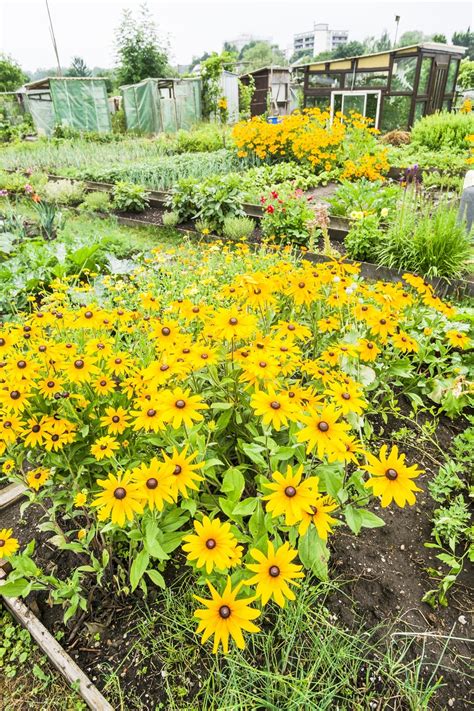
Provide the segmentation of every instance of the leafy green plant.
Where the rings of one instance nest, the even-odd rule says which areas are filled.
[[[452,493],[464,488],[464,484],[459,474],[462,470],[462,466],[457,462],[449,458],[443,467],[441,467],[433,479],[428,482],[428,489],[433,499],[438,502],[444,502]]]
[[[223,224],[223,235],[229,239],[236,241],[248,239],[254,230],[255,228],[255,224],[254,220],[248,217],[235,217],[231,216],[225,218]]]
[[[131,183],[120,181],[114,186],[113,193],[113,202],[114,208],[121,212],[134,212],[136,213],[145,211],[149,205],[149,195],[144,187]]]
[[[449,545],[452,550],[455,550],[456,545],[459,543],[466,533],[470,519],[470,515],[467,503],[462,495],[458,495],[450,502],[449,506],[442,506],[434,511],[433,520],[433,534],[440,539]]]
[[[37,202],[33,202],[32,204],[38,220],[42,235],[49,240],[55,239],[58,231],[64,223],[64,218],[63,214],[59,209],[56,203],[40,200]]]
[[[195,196],[197,187],[197,181],[191,178],[179,180],[177,184],[171,191],[166,203],[167,207],[171,209],[173,213],[178,214],[179,222],[185,222],[194,217],[197,211],[196,200]]]
[[[167,227],[175,227],[179,222],[179,214],[174,211],[168,211],[163,213],[162,218],[163,225]]]
[[[95,191],[86,194],[83,201],[79,207],[80,210],[86,212],[91,212],[108,213],[111,208],[111,202],[109,194],[104,191]]]
[[[197,185],[195,192],[196,209],[197,207],[196,217],[206,222],[212,230],[222,231],[225,219],[229,217],[244,216],[244,211],[242,207],[243,199],[240,184],[240,179],[236,176],[231,175],[223,177],[211,177]]]
[[[380,216],[382,211],[384,211],[383,217],[385,219],[395,211],[397,203],[400,199],[402,194],[400,187],[396,184],[386,184],[379,181],[371,181],[363,178],[355,182],[343,181],[329,201],[331,214],[337,216],[349,216],[352,212],[356,211],[376,213]]]
[[[380,219],[376,214],[367,215],[363,215],[359,218],[352,220],[350,229],[344,241],[348,257],[355,260],[372,261],[376,246],[379,242],[382,236],[382,232],[380,228]]]
[[[84,196],[84,185],[80,182],[69,180],[59,180],[57,181],[49,181],[44,187],[42,193],[46,202],[59,204],[62,205],[78,205],[82,200]]]
[[[411,133],[412,143],[413,147],[420,146],[434,151],[446,148],[454,149],[456,151],[467,150],[467,137],[474,132],[474,114],[469,114],[446,112],[439,112],[434,114],[423,117],[416,122]]]
[[[261,222],[261,227],[265,237],[276,240],[284,244],[307,245],[312,233],[311,223],[314,217],[314,213],[306,196],[300,191],[285,193],[272,193],[267,197],[263,197],[261,201],[264,208],[264,212]]]

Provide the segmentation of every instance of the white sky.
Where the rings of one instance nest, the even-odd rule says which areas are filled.
[[[393,38],[395,14],[401,15],[399,34],[407,30],[420,29],[426,34],[445,33],[449,41],[453,32],[474,26],[473,3],[468,1],[398,0],[380,0],[369,2],[357,0],[318,2],[263,0],[150,0],[148,4],[156,20],[160,34],[169,41],[172,63],[188,64],[193,55],[199,55],[206,51],[220,51],[223,42],[244,33],[270,37],[283,48],[291,46],[293,33],[310,30],[314,21],[328,23],[332,29],[348,29],[350,39],[361,40],[370,35],[379,35],[386,27]],[[74,55],[82,56],[89,66],[112,67],[114,62],[113,42],[115,29],[119,23],[123,7],[137,8],[141,0],[49,0],[60,58],[63,66],[67,66]],[[55,62],[49,31],[45,0],[0,0],[0,49],[11,55],[27,70],[54,66]]]

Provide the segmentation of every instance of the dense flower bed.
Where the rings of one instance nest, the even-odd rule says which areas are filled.
[[[384,523],[368,506],[375,496],[383,506],[414,504],[420,470],[393,446],[370,453],[370,412],[384,416],[399,388],[415,406],[427,397],[442,407],[460,410],[473,400],[461,351],[470,345],[467,327],[454,307],[441,301],[421,278],[406,275],[406,284],[366,283],[355,268],[338,261],[318,266],[269,251],[250,255],[245,247],[233,252],[217,245],[170,254],[156,253],[128,277],[105,277],[89,285],[74,286],[71,280],[57,281],[38,309],[1,328],[0,446],[7,475],[28,485],[30,499],[44,507],[52,544],[78,555],[79,564],[66,581],[45,574],[35,563],[33,542],[19,556],[14,531],[0,530],[0,544],[13,564],[7,594],[27,594],[33,589],[49,589],[51,600],[66,607],[66,620],[87,604],[86,591],[91,579],[126,593],[151,584],[165,586],[163,572],[169,560],[184,554],[199,586],[208,583],[211,596],[200,593],[197,615],[204,642],[214,634],[214,652],[221,645],[227,652],[230,636],[243,648],[243,631],[258,632],[256,620],[270,599],[280,606],[293,599],[305,570],[326,579],[328,558],[327,537],[344,522],[355,533]]]

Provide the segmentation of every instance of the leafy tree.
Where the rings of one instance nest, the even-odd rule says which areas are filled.
[[[391,49],[391,42],[389,34],[387,30],[385,29],[382,34],[379,38],[373,36],[369,37],[364,40],[364,44],[368,53],[373,53],[380,52]]]
[[[28,78],[14,59],[5,54],[0,54],[0,91],[14,91],[22,86]]]
[[[236,45],[233,44],[226,41],[225,41],[223,45],[223,52],[228,52],[226,53],[234,54],[237,59],[239,55],[239,51]]]
[[[447,40],[446,35],[440,33],[438,34],[434,34],[432,37],[432,41],[435,42],[445,44],[447,44]]]
[[[358,41],[352,41],[341,45],[335,49],[332,56],[335,58],[344,58],[357,56],[366,53],[366,46],[362,43]]]
[[[330,51],[323,51],[316,55],[312,58],[312,61],[324,61],[330,59],[334,57],[334,52]]]
[[[418,44],[429,38],[427,38],[422,31],[414,30],[404,32],[401,36],[396,44],[400,47],[414,45]]]
[[[119,65],[118,70],[118,76],[120,84],[129,84],[138,82],[149,77],[165,77],[169,72],[166,50],[160,45],[156,27],[148,6],[145,2],[139,9],[137,16],[133,16],[131,10],[127,9],[123,11],[122,20],[116,32],[116,52]]]
[[[72,58],[71,66],[66,73],[67,76],[72,77],[87,77],[91,76],[92,72],[87,66],[85,62],[81,57],[76,56]]]
[[[201,63],[202,92],[203,110],[203,114],[204,118],[212,118],[217,119],[219,115],[228,108],[222,103],[224,98],[221,93],[220,78],[223,70],[233,71],[236,61],[234,55],[227,52],[223,52],[219,56],[215,51],[210,57]],[[222,109],[221,113],[218,109]]]
[[[474,61],[474,32],[470,32],[470,27],[468,27],[467,31],[463,32],[455,32],[452,36],[452,43],[460,46],[467,47],[466,57]]]
[[[467,58],[464,58],[461,62],[457,82],[462,89],[470,89],[474,88],[474,61]]]
[[[283,53],[278,46],[265,41],[252,41],[242,49],[240,58],[244,67],[245,71],[252,71],[259,68],[270,65],[287,65],[287,61]]]

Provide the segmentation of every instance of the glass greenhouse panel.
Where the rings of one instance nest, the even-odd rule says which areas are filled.
[[[381,131],[389,131],[395,129],[407,129],[408,127],[412,97],[408,96],[386,96],[384,99],[382,114],[381,127]]]
[[[377,86],[384,87],[388,85],[389,71],[380,71],[378,72],[356,72],[354,79],[354,88]]]
[[[446,82],[445,93],[449,94],[454,91],[454,84],[458,66],[459,62],[456,60],[451,59],[449,66],[447,78]]]
[[[394,63],[393,68],[391,84],[391,91],[401,91],[412,92],[414,87],[418,58],[419,57],[406,57],[404,58],[397,58]]]
[[[424,57],[422,60],[419,80],[418,89],[418,94],[427,94],[428,90],[431,71],[432,65],[432,58],[428,57]]]

